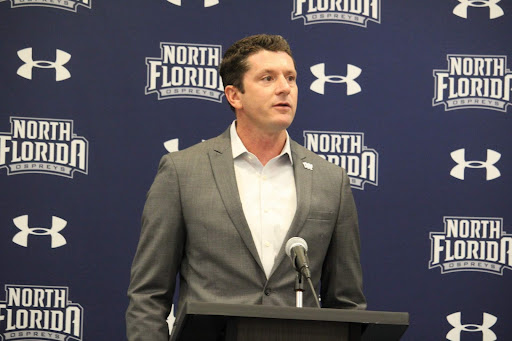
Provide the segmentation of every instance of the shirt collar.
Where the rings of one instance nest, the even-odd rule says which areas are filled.
[[[246,148],[238,135],[236,131],[236,120],[234,120],[230,128],[231,148],[232,146],[233,159],[237,158],[241,155],[245,153],[251,154]],[[277,157],[281,157],[281,156],[286,154],[289,159],[291,164],[293,165],[293,161],[291,151],[290,144],[290,140],[287,130],[286,133],[286,141],[284,146],[281,152]]]

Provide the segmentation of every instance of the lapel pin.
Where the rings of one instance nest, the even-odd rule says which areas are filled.
[[[312,171],[313,169],[313,164],[307,162],[303,162],[303,165],[305,169],[310,170]]]

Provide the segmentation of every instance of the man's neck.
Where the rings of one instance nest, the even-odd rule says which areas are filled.
[[[242,127],[237,126],[237,133],[247,150],[258,158],[262,165],[266,165],[269,161],[280,154],[285,145],[287,137],[286,131],[284,130],[273,133],[263,133],[253,130],[246,130]]]

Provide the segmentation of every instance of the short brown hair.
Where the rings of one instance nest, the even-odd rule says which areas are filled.
[[[219,72],[224,86],[232,85],[244,93],[243,78],[249,67],[247,60],[249,56],[262,50],[266,50],[274,52],[285,52],[293,59],[292,53],[289,44],[282,36],[278,35],[259,34],[243,38],[236,42],[226,50],[220,65]]]

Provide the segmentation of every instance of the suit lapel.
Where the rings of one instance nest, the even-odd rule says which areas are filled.
[[[312,187],[312,176],[313,170],[307,169],[304,164],[308,159],[306,155],[298,148],[298,144],[292,140],[290,144],[292,153],[294,173],[297,195],[297,207],[295,215],[287,235],[284,240],[283,245],[280,249],[271,272],[270,278],[276,269],[285,258],[286,255],[284,246],[289,239],[299,234],[309,213],[311,201]]]
[[[217,138],[218,143],[213,149],[209,151],[209,157],[215,181],[227,212],[246,246],[262,270],[264,271],[249,227],[244,214],[237,186],[230,140],[229,135],[229,129]]]

